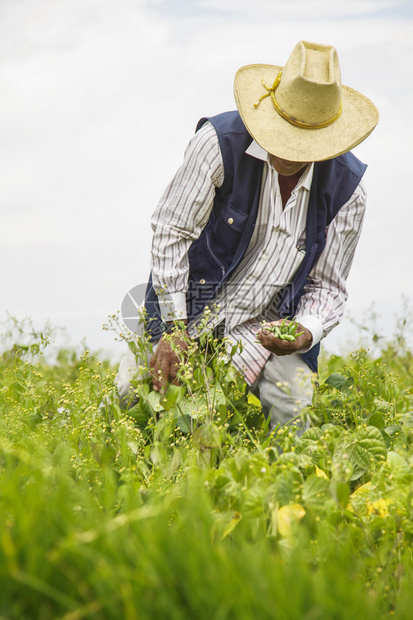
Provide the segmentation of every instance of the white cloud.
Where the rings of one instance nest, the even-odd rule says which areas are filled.
[[[382,11],[391,9],[393,11],[408,8],[408,2],[404,0],[348,0],[344,2],[335,2],[331,0],[295,0],[255,0],[254,4],[248,0],[202,0],[201,6],[218,11],[230,11],[240,14],[245,18],[248,16],[256,19],[260,16],[270,15],[277,16],[284,20],[312,20],[316,21],[327,18],[336,19],[343,17],[357,17],[375,14]]]

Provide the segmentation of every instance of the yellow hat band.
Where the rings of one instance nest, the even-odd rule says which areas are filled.
[[[338,112],[331,118],[326,121],[311,123],[301,121],[293,117],[283,110],[278,103],[275,97],[275,92],[281,80],[282,74],[282,70],[280,70],[271,88],[269,87],[263,82],[264,86],[268,92],[263,95],[253,104],[256,109],[263,99],[269,96],[271,96],[274,106],[278,114],[292,124],[299,127],[309,129],[317,129],[327,127],[338,119],[342,111],[342,101],[340,105]]]

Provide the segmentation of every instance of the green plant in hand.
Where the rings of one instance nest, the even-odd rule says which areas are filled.
[[[297,329],[299,324],[294,320],[286,323],[287,319],[284,319],[280,325],[268,325],[266,322],[262,322],[261,324],[265,330],[272,333],[276,337],[282,340],[293,342],[297,339],[296,338],[304,333],[303,331],[297,333]]]

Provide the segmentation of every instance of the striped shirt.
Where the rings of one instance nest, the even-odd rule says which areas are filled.
[[[254,232],[246,252],[234,275],[226,282],[213,301],[214,310],[208,322],[209,330],[225,320],[225,334],[231,342],[241,341],[243,347],[232,358],[233,363],[244,375],[249,385],[254,382],[271,353],[255,341],[261,320],[277,320],[276,303],[277,294],[290,282],[304,257],[306,218],[314,164],[308,164],[283,209],[277,173],[271,164],[268,154],[254,140],[246,151],[251,156],[264,160],[261,196]],[[186,297],[189,269],[188,250],[192,242],[199,237],[211,214],[216,189],[222,185],[224,178],[224,168],[217,135],[211,123],[207,122],[193,137],[186,150],[183,163],[166,189],[150,222],[154,232],[152,247],[152,272],[154,288],[158,295],[162,319],[186,318]],[[346,282],[362,227],[366,200],[365,190],[362,181],[350,199],[341,209],[328,228],[326,246],[319,260],[312,270],[297,309],[296,320],[311,331],[313,337],[312,347],[329,333],[341,320],[347,298]],[[195,335],[199,320],[188,326],[189,334]]]

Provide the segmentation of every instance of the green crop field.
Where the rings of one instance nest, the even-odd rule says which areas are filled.
[[[260,411],[260,404],[230,365],[222,343],[204,337],[181,366],[181,384],[161,395],[152,391],[149,380],[136,386],[140,402],[128,410],[119,407],[114,386],[115,368],[86,351],[59,350],[53,359],[48,333],[38,333],[27,324],[11,321],[3,328],[4,351],[0,358],[0,619],[218,620],[289,620],[411,618],[413,613],[412,541],[413,537],[413,355],[406,341],[407,320],[397,322],[394,336],[386,341],[376,335],[374,353],[361,348],[348,356],[323,357],[312,407],[307,412],[313,424],[300,438],[292,427],[280,428],[270,437]]]

